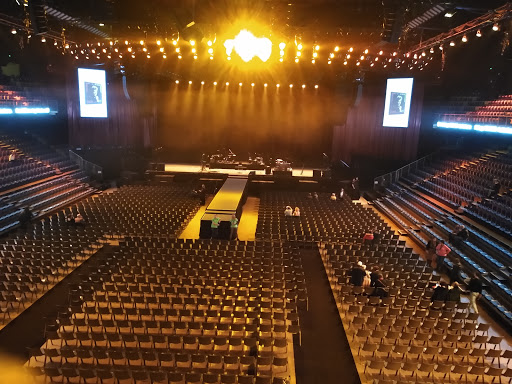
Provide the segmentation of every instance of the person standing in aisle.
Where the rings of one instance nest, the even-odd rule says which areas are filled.
[[[477,273],[474,273],[467,283],[467,287],[469,292],[470,305],[473,309],[476,314],[478,314],[477,299],[479,299],[482,293],[483,287],[482,281],[480,279]]]
[[[230,240],[237,239],[237,233],[238,225],[239,221],[235,214],[233,214],[230,220]]]
[[[211,222],[211,234],[213,239],[217,239],[218,237],[219,227],[221,220],[218,216],[219,215],[215,214]]]

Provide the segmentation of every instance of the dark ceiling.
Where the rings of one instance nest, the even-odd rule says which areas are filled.
[[[448,30],[506,3],[504,0],[458,0],[450,2],[435,0],[151,0],[147,1],[135,0],[1,0],[0,13],[20,22],[27,16],[23,2],[27,2],[31,7],[35,4],[46,5],[96,28],[117,39],[146,35],[167,37],[179,31],[183,31],[189,23],[195,22],[193,28],[196,33],[217,32],[232,21],[245,16],[261,20],[275,33],[291,37],[298,35],[315,41],[336,42],[341,39],[351,44],[362,42],[369,45],[384,41],[393,43],[404,42],[410,45]],[[58,35],[65,26],[69,40],[82,41],[98,38],[48,14],[49,27]],[[443,12],[419,26],[403,33],[403,28],[411,21],[440,3],[454,15],[450,18],[445,17]]]

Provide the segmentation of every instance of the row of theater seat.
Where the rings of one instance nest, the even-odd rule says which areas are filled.
[[[379,206],[385,202],[392,212],[391,213],[409,220],[402,225],[424,245],[432,237],[445,240],[453,251],[451,255],[452,260],[459,259],[467,271],[478,271],[483,274],[484,280],[488,286],[484,294],[485,300],[492,310],[508,324],[512,319],[512,303],[509,299],[511,289],[499,280],[506,281],[508,274],[508,266],[512,258],[512,252],[509,247],[489,238],[486,234],[462,221],[458,218],[436,207],[411,191],[395,185],[387,189],[388,196],[375,204]],[[455,227],[465,223],[469,233],[469,239],[452,245],[448,237]],[[453,262],[448,259],[447,264],[451,269]],[[462,277],[468,277],[463,271]],[[414,223],[413,227],[407,223]],[[408,212],[414,212],[413,216]]]
[[[389,272],[388,261],[373,257],[359,257],[354,254],[346,261],[340,262],[339,249],[328,246],[322,250],[322,256],[349,340],[354,355],[364,369],[361,373],[366,380],[391,378],[400,382],[406,382],[410,378],[418,377],[429,380],[431,375],[438,373],[437,382],[451,381],[449,374],[477,375],[477,370],[470,371],[470,365],[478,366],[478,376],[486,375],[491,378],[499,377],[512,356],[512,351],[500,351],[502,337],[488,337],[489,324],[477,323],[478,315],[467,313],[468,303],[431,302],[432,285],[439,280],[439,275],[432,275],[430,267],[416,255],[411,254],[424,269],[422,274],[414,277],[404,274],[410,287],[404,288],[400,278],[401,271]],[[384,298],[372,296],[373,288],[353,287],[348,283],[348,274],[357,259],[363,260],[369,269],[376,265],[381,267],[386,283],[389,287],[389,296]],[[397,259],[401,260],[401,255],[397,254]],[[398,289],[394,289],[398,280]],[[350,252],[345,246],[345,253]],[[394,371],[394,378],[389,371]],[[405,267],[397,264],[398,268]],[[483,357],[493,359],[489,361]]]
[[[330,201],[330,194],[320,193],[318,199],[309,199],[306,193],[294,192],[269,192],[262,195],[259,210],[256,237],[268,239],[272,238],[284,241],[300,241],[313,242],[324,241],[331,242],[360,239],[368,231],[374,228],[378,228],[381,234],[382,241],[386,242],[394,238],[394,234],[379,216],[359,204],[354,204],[346,197],[335,201]],[[299,207],[301,212],[300,217],[284,217],[284,210],[286,206]]]
[[[90,256],[100,247],[102,239],[143,228],[142,232],[157,233],[176,233],[187,219],[198,209],[198,203],[193,199],[185,197],[189,189],[185,187],[158,187],[126,187],[111,194],[95,197],[90,197],[77,203],[73,206],[29,225],[26,231],[11,232],[0,244],[0,267],[2,271],[3,282],[0,288],[0,306],[4,323],[11,320],[54,285]],[[71,225],[67,220],[69,213],[75,216],[79,212],[85,217],[86,225]]]
[[[199,383],[249,382],[268,383],[289,378],[288,349],[292,334],[300,334],[297,311],[300,291],[305,289],[305,282],[299,258],[291,257],[293,250],[278,243],[238,243],[202,241],[189,242],[165,238],[133,237],[121,242],[119,246],[103,250],[95,258],[89,272],[82,276],[82,281],[71,290],[69,307],[47,328],[47,341],[43,349],[33,350],[29,365],[35,369],[33,373],[37,376],[62,378],[70,367],[75,377],[88,367],[91,378],[101,378],[103,374],[114,375],[121,369],[127,379],[141,376],[159,375],[159,382],[176,383],[192,377]],[[235,260],[257,269],[246,273],[232,264]],[[209,256],[212,244],[220,252]],[[173,278],[167,269],[174,265]],[[236,252],[243,252],[243,257],[237,257]]]

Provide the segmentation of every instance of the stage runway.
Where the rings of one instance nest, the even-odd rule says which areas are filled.
[[[169,164],[165,163],[165,172],[192,173],[214,173],[218,174],[239,175],[247,175],[251,172],[255,172],[256,175],[265,176],[265,170],[245,170],[227,169],[205,168],[201,170],[201,164],[193,164],[173,163]],[[297,169],[292,169],[292,176],[297,177],[313,177],[313,168],[301,168]]]

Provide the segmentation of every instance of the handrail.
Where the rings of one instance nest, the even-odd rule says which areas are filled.
[[[431,160],[438,152],[434,152],[402,167],[396,170],[380,176],[374,178],[374,189],[376,190],[387,187],[392,184],[397,182],[401,178],[408,175],[413,171],[421,167],[427,162]]]
[[[76,163],[79,167],[82,170],[88,175],[96,179],[103,179],[103,168],[98,165],[86,160],[82,157],[70,149],[69,154],[70,160]]]

